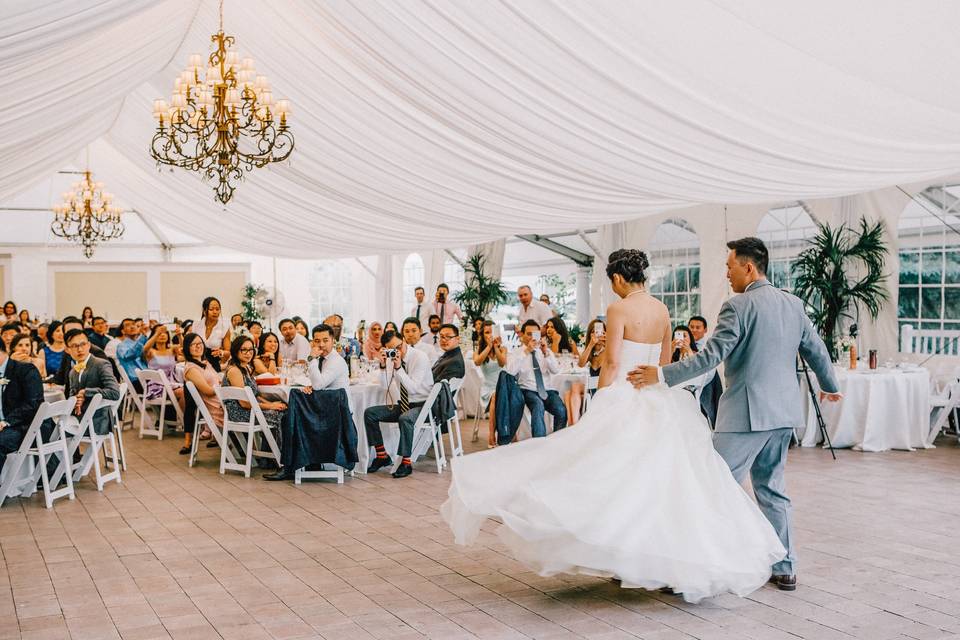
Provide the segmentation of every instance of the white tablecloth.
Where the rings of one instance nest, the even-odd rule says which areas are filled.
[[[926,369],[919,368],[911,370],[859,368],[855,370],[835,368],[844,399],[837,403],[824,401],[820,403],[825,424],[834,447],[876,452],[892,449],[910,450],[931,447],[927,441],[930,415],[930,375]],[[815,446],[821,439],[814,412],[808,397],[807,422],[801,441],[802,446]]]

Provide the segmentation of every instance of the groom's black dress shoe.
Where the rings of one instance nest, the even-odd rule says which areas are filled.
[[[295,476],[294,472],[285,468],[281,468],[280,470],[275,473],[270,474],[266,474],[262,476],[264,480],[271,481],[293,480]]]
[[[367,470],[367,474],[374,473],[383,467],[388,467],[392,465],[392,459],[388,456],[384,458],[376,458],[372,461]]]
[[[797,587],[797,580],[796,575],[772,575],[769,581],[783,591],[795,591]]]

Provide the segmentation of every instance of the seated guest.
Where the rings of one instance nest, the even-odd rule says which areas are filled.
[[[16,304],[12,301],[7,301],[3,307],[3,324],[9,323],[17,321],[18,313]]]
[[[12,353],[12,349],[11,342],[14,337],[22,332],[22,326],[16,322],[11,322],[3,325],[0,329],[0,340],[2,342],[7,353]]]
[[[21,333],[14,336],[10,343],[10,355],[11,359],[24,363],[32,363],[39,371],[41,378],[47,378],[44,358],[35,353],[32,339],[30,335],[26,333]]]
[[[485,322],[485,318],[474,318],[472,325],[472,330],[471,339],[474,344],[478,342],[482,335]]]
[[[383,334],[383,330],[382,325],[375,321],[370,324],[366,338],[363,344],[363,355],[368,361],[372,361],[378,357],[381,346],[380,340]]]
[[[34,333],[35,351],[44,356],[43,348],[46,344],[49,330],[49,323],[39,323]]]
[[[429,317],[428,327],[429,331],[425,333],[421,340],[421,341],[431,345],[438,349],[439,349],[439,338],[438,336],[442,322],[439,315],[434,314]]]
[[[351,336],[342,336],[343,322],[343,317],[338,314],[333,314],[324,319],[323,323],[333,328],[335,335],[335,341],[337,345],[337,350],[346,360],[355,355],[358,357],[362,354],[362,350],[360,342]]]
[[[400,332],[395,323],[391,321],[387,321],[383,326],[383,331],[392,331],[400,336]]]
[[[185,406],[184,390],[181,383],[177,380],[176,369],[177,360],[170,339],[169,333],[165,325],[158,324],[154,326],[150,337],[145,344],[143,353],[148,369],[163,371],[173,391],[182,412]],[[147,387],[147,399],[159,398],[163,392],[162,385],[153,382]]]
[[[233,337],[230,325],[222,316],[222,307],[220,302],[216,297],[208,296],[202,302],[201,320],[199,329],[206,345],[208,361],[219,371],[228,356],[228,351]]]
[[[252,339],[247,336],[239,336],[233,340],[230,349],[230,356],[222,382],[222,386],[239,387],[247,387],[251,389],[261,408],[269,426],[275,430],[279,430],[286,404],[280,401],[273,401],[265,398],[259,394],[259,389],[253,375],[253,369],[252,362],[255,350]],[[230,421],[245,422],[249,420],[250,405],[247,401],[229,400],[225,404]]]
[[[671,362],[676,362],[691,357],[699,351],[696,342],[690,329],[684,325],[678,325],[674,328],[673,335],[675,336],[679,333],[683,334],[682,338],[678,339],[675,337],[673,341],[674,350],[672,355]]]
[[[43,345],[43,351],[45,359],[45,365],[48,372],[54,372],[59,371],[64,354],[65,346],[63,339],[62,322],[55,320],[50,323],[47,333],[47,343]]]
[[[570,337],[568,329],[560,317],[553,317],[545,322],[543,326],[545,338],[550,349],[556,356],[564,352],[571,353],[574,357],[579,357],[579,350],[574,340]]]
[[[134,319],[126,318],[121,321],[121,333],[122,339],[117,346],[116,353],[116,358],[120,365],[126,373],[134,389],[138,394],[142,394],[143,390],[136,374],[138,370],[147,368],[143,355],[144,346],[147,341],[147,336],[142,335]]]
[[[70,370],[76,363],[70,350],[66,349],[62,358],[60,368],[55,372],[47,372],[53,375],[53,383],[65,386],[65,394],[69,396],[70,392],[69,388]],[[114,378],[119,380],[119,371],[113,361],[109,359],[103,350],[91,343],[89,347],[90,353],[95,357],[107,361],[110,365]],[[61,327],[65,335],[75,329],[82,328],[82,324],[78,318],[74,316],[69,316],[63,319]]]
[[[249,321],[246,325],[250,335],[259,349],[259,345],[261,344],[261,339],[263,332],[263,328],[261,323],[257,321]]]
[[[216,394],[216,388],[219,384],[219,374],[207,360],[205,354],[205,344],[201,336],[195,333],[188,333],[184,336],[183,347],[185,364],[184,369],[184,380],[194,384],[202,400],[212,419],[221,427],[223,422],[223,409]],[[180,451],[181,455],[189,455],[194,426],[194,421],[185,421],[185,444]],[[201,440],[208,440],[212,435],[209,426],[205,426],[203,431],[199,436]]]
[[[31,321],[29,311],[25,309],[21,309],[18,316],[19,320],[21,324],[29,329],[33,328],[33,324]]]
[[[508,354],[499,336],[494,337],[494,323],[490,321],[483,321],[483,328],[475,347],[474,354],[474,364],[480,368],[483,379],[480,394],[481,405],[489,408],[488,441],[488,448],[496,447],[496,414],[495,391],[500,375],[507,362]]]
[[[544,437],[546,433],[544,410],[554,416],[554,432],[566,427],[567,415],[566,409],[557,391],[551,388],[551,375],[560,371],[554,354],[548,347],[545,339],[541,338],[538,323],[533,320],[528,320],[521,326],[521,338],[522,346],[511,353],[505,371],[516,378],[531,416],[531,430],[533,437]]]
[[[465,374],[465,365],[459,341],[459,328],[453,324],[443,324],[438,334],[440,347],[443,353],[432,366],[432,373],[434,382],[456,378],[462,379]]]
[[[382,374],[382,385],[386,390],[389,404],[369,407],[363,414],[368,443],[375,448],[376,454],[367,471],[373,473],[393,463],[384,448],[380,422],[398,423],[400,431],[398,454],[401,458],[401,463],[392,475],[396,478],[408,477],[412,472],[411,455],[416,419],[434,384],[428,358],[420,351],[412,349],[393,332],[386,332],[381,339],[382,349],[378,357]],[[387,358],[388,350],[394,351],[393,357]]]
[[[102,317],[98,316],[93,318],[90,329],[88,331],[88,338],[93,345],[103,350],[112,338],[108,334],[108,326],[106,320]]]
[[[92,326],[94,315],[91,307],[87,306],[83,308],[80,319],[82,325],[85,330],[92,328]]]
[[[347,389],[350,383],[348,366],[344,358],[337,353],[333,327],[325,324],[319,324],[313,328],[313,335],[311,355],[309,359],[308,372],[310,379],[310,386],[304,388],[305,393],[311,393],[315,390]]]
[[[294,316],[293,318],[297,332],[309,341],[310,334],[308,325],[302,318],[298,316]]]
[[[231,328],[235,329],[243,324],[243,318],[242,314],[236,313],[231,316],[230,320]]]
[[[432,344],[422,342],[421,327],[418,319],[412,316],[404,320],[402,327],[402,338],[409,347],[419,350],[425,353],[428,357],[432,366],[435,361],[439,358],[442,352],[438,348],[434,348]]]
[[[279,322],[279,328],[282,338],[280,342],[279,349],[280,356],[283,362],[290,364],[297,363],[305,363],[310,353],[310,345],[306,338],[298,332],[295,322],[292,319],[286,318]]]
[[[120,396],[119,386],[108,361],[93,356],[90,352],[91,345],[85,331],[81,328],[73,328],[68,331],[65,338],[66,347],[75,363],[70,371],[68,388],[70,396],[76,396],[77,403],[73,413],[81,418],[93,396],[100,394],[104,401],[118,400]],[[106,407],[102,407],[93,415],[93,429],[97,435],[106,435],[113,427],[113,412]]]
[[[605,324],[597,317],[588,324],[586,336],[587,343],[584,349],[579,355],[578,367],[589,367],[590,377],[598,377],[603,360],[606,340],[605,331]],[[583,395],[586,391],[585,384],[578,382],[574,382],[565,394],[564,401],[568,411],[568,424],[572,426],[579,419],[583,401]],[[591,396],[596,393],[596,388],[589,391]]]
[[[4,465],[7,455],[18,450],[40,406],[44,401],[43,383],[36,367],[31,364],[10,359],[4,348],[0,342],[0,379],[7,381],[2,388],[0,407],[0,471]],[[40,428],[45,442],[50,436],[54,427],[52,421],[48,421]]]
[[[261,334],[257,356],[254,360],[254,365],[255,375],[259,375],[264,373],[277,374],[282,366],[282,359],[279,352],[280,343],[278,337],[272,332]]]

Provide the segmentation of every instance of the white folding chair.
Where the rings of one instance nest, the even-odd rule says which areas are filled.
[[[592,391],[595,392],[598,388],[599,376],[590,376],[587,381],[586,387],[582,402],[581,417],[588,410],[592,399]]]
[[[411,461],[414,462],[433,447],[436,460],[437,473],[440,474],[447,463],[439,424],[434,421],[432,410],[442,387],[442,383],[435,383],[430,392],[415,421],[411,457]],[[395,456],[396,460],[393,471],[398,467],[401,461],[399,456]]]
[[[129,416],[129,428],[133,428],[136,412],[144,413],[144,408],[142,405],[142,395],[138,394],[127,372],[118,360],[114,356],[113,360],[120,375],[120,382],[126,385],[127,392],[122,401],[120,411],[121,420],[120,429],[123,430],[126,426]]]
[[[125,473],[127,470],[127,463],[122,433],[121,408],[127,397],[127,386],[126,382],[122,382],[119,386],[120,392],[120,396],[118,400],[110,401],[104,401],[100,407],[107,406],[113,415],[114,419],[113,433],[118,447],[121,468]]]
[[[158,440],[162,440],[165,425],[172,424],[178,427],[182,425],[183,421],[182,411],[171,386],[164,372],[160,370],[141,369],[137,371],[137,376],[144,391],[141,401],[141,415],[139,433],[141,439],[146,435],[156,435]],[[156,421],[150,416],[150,426],[146,426],[151,407],[158,408],[158,415]],[[175,413],[175,418],[169,420],[166,416],[166,408],[169,404],[173,406]],[[160,395],[153,398],[147,398],[152,386],[161,390]]]
[[[216,388],[217,395],[224,409],[224,418],[222,431],[220,473],[222,474],[227,470],[242,471],[246,477],[250,477],[253,456],[272,458],[280,465],[280,452],[269,426],[252,390],[248,387],[225,387],[221,386]],[[228,454],[230,432],[246,435],[246,445],[243,453],[244,463],[230,462]],[[244,401],[250,404],[249,416],[246,422],[230,420],[226,404],[227,400]],[[255,449],[256,433],[261,433],[269,448],[267,451]]]
[[[957,422],[958,412],[960,405],[960,381],[952,381],[940,392],[931,394],[930,400],[931,412],[931,424],[926,443],[932,445],[937,436],[943,431],[948,424],[949,417],[952,413],[954,417],[954,423],[958,425],[958,432],[960,432],[960,422]]]
[[[113,429],[105,434],[97,434],[94,429],[93,420],[95,413],[106,405],[109,411],[111,403],[119,404],[120,400],[104,401],[101,395],[97,394],[91,399],[82,417],[78,420],[68,418],[61,423],[64,430],[69,436],[69,451],[71,459],[81,444],[86,446],[80,461],[72,465],[73,482],[77,482],[93,470],[98,492],[102,490],[107,481],[115,481],[119,484],[122,483],[117,441]],[[100,454],[103,450],[105,467],[108,461],[113,466],[111,471],[103,473],[100,467]],[[53,481],[58,483],[61,473],[59,469]],[[109,444],[109,459],[107,449],[104,445]]]
[[[204,426],[208,428],[219,447],[223,449],[226,444],[220,427],[213,418],[200,393],[192,381],[186,381],[184,385],[187,393],[189,393],[197,407],[193,435],[191,439],[191,451],[188,462],[189,467],[193,466],[198,453],[200,440],[199,436]],[[226,454],[228,463],[236,464],[236,458],[233,450],[228,447]]]
[[[452,457],[463,456],[464,452],[460,428],[459,411],[455,411],[453,417],[447,421],[448,433],[448,438],[450,442],[450,454]],[[455,406],[460,405],[460,394],[464,380],[461,378],[453,378],[448,381],[450,390],[453,395]]]
[[[48,456],[57,456],[61,460],[56,475],[62,475],[59,470],[64,470],[72,463],[64,431],[59,424],[62,419],[71,416],[76,403],[76,397],[54,403],[42,403],[25,435],[18,450],[7,455],[0,477],[0,503],[7,498],[16,496],[29,497],[36,491],[36,483],[39,478],[42,482],[46,507],[51,508],[55,499],[66,496],[72,501],[75,497],[72,475],[66,474],[67,486],[59,490],[52,490],[51,479],[47,471],[46,465]],[[49,441],[44,442],[41,431],[41,424],[48,419],[54,420],[57,424]]]

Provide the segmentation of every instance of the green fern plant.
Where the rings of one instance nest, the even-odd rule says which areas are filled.
[[[862,216],[857,230],[842,224],[836,228],[826,224],[818,224],[819,232],[807,241],[810,246],[799,254],[791,267],[794,283],[793,292],[805,302],[809,317],[832,355],[836,358],[838,337],[841,331],[840,323],[845,319],[857,321],[862,308],[875,320],[883,305],[889,298],[885,285],[887,275],[883,272],[888,248],[883,239],[884,225],[882,221],[871,224]]]
[[[486,259],[481,253],[476,253],[468,257],[464,265],[465,284],[463,290],[453,296],[454,300],[460,305],[465,316],[472,323],[474,319],[483,318],[495,308],[509,300],[509,294],[501,280],[489,276],[485,271]]]

